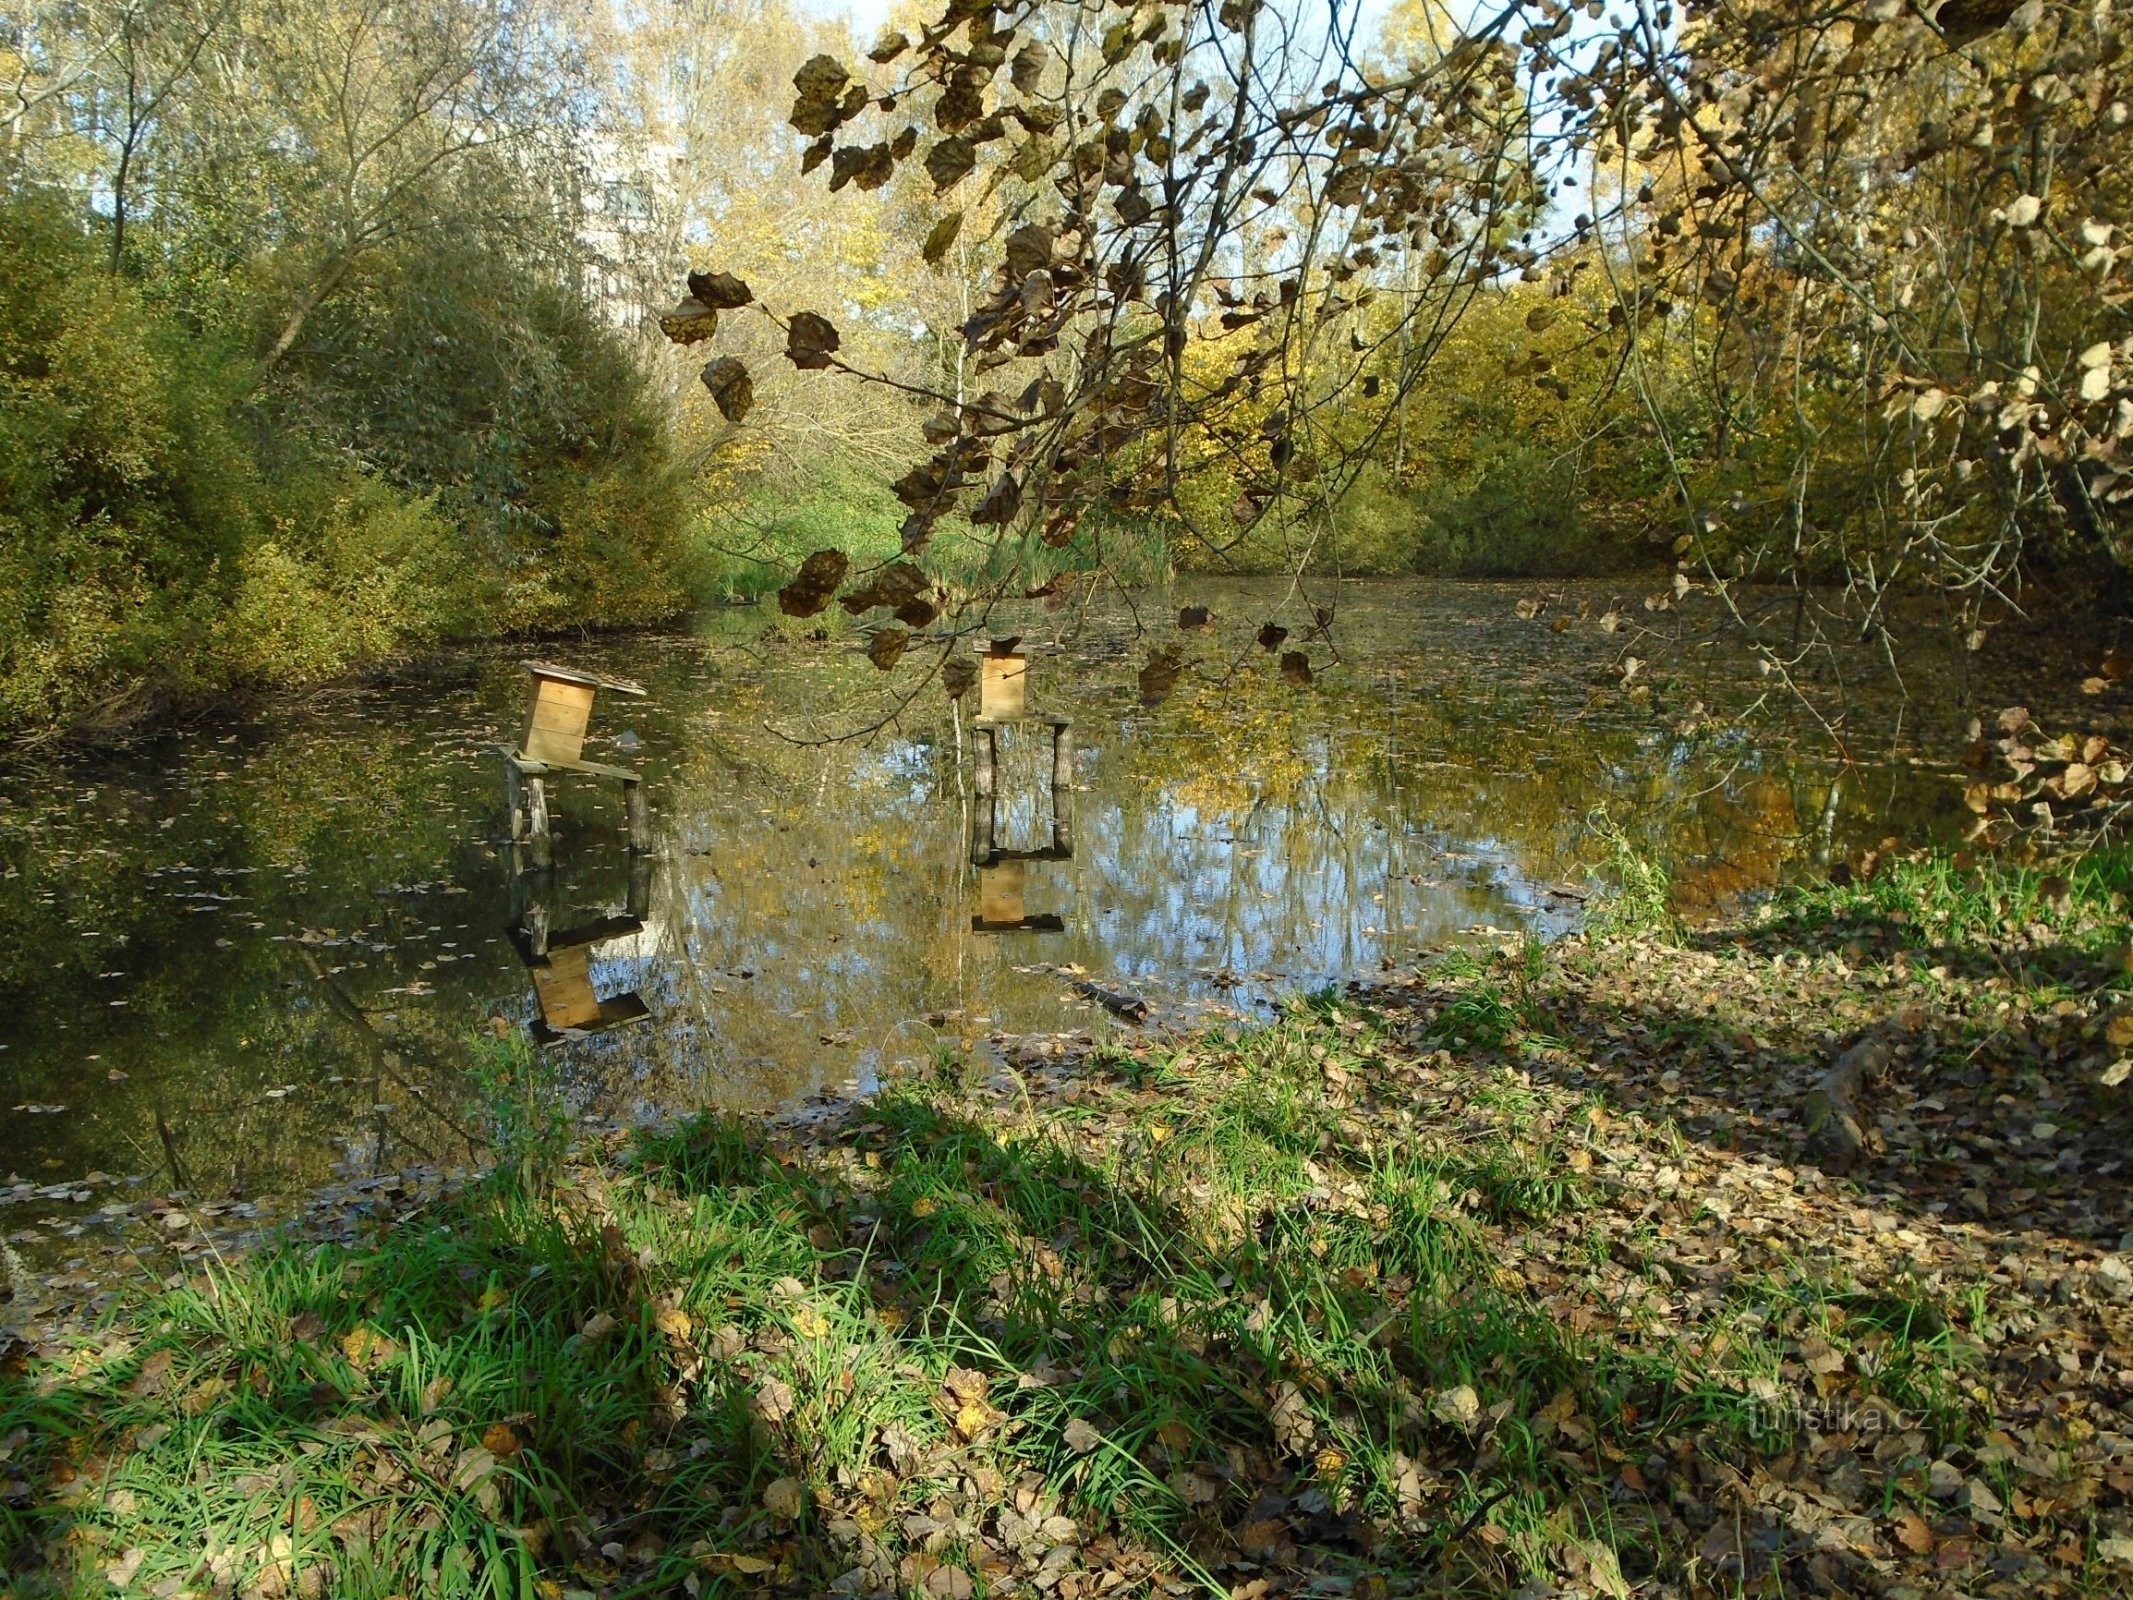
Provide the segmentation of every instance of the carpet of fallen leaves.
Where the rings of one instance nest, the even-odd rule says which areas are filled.
[[[540,1415],[396,1420],[363,1397],[320,1435],[368,1464],[357,1509],[309,1508],[302,1447],[260,1493],[282,1523],[172,1576],[108,1485],[111,1443],[40,1456],[20,1433],[0,1440],[0,1502],[64,1507],[78,1570],[159,1595],[327,1593],[365,1547],[391,1536],[394,1494],[459,1495],[530,1555],[548,1599],[645,1593],[1100,1596],[1854,1594],[1911,1597],[2127,1593],[2133,1586],[2133,1216],[2125,1184],[2133,1023],[2122,964],[2056,952],[2045,929],[1946,951],[1867,924],[1516,946],[1384,977],[1289,1016],[1279,1091],[1315,1142],[1300,1190],[1219,1171],[1220,1147],[1192,1143],[1269,1058],[1247,1036],[1145,1034],[1131,1045],[997,1035],[955,1070],[765,1120],[580,1151],[560,1195],[598,1245],[613,1304],[574,1323],[571,1359],[595,1363],[641,1325],[658,1368],[648,1420],[612,1443],[630,1467],[567,1522],[533,1520],[510,1485],[551,1444]],[[1251,1273],[1283,1249],[1305,1263],[1396,1225],[1374,1180],[1386,1151],[1424,1147],[1473,1179],[1432,1202],[1483,1262],[1473,1292],[1557,1339],[1558,1379],[1520,1389],[1518,1352],[1500,1353],[1463,1380],[1397,1340],[1446,1284],[1364,1258],[1328,1276],[1340,1305],[1283,1308]],[[1801,1104],[1832,1058],[1868,1031],[1890,1040],[1890,1068],[1861,1093],[1866,1154],[1842,1175],[1813,1165]],[[755,1297],[693,1295],[742,1224],[700,1209],[718,1186],[782,1220],[800,1254]],[[103,1365],[136,1397],[164,1383],[168,1355],[126,1365],[127,1338],[105,1326],[88,1356],[50,1325],[43,1343],[8,1348],[6,1381],[47,1385]],[[1025,1152],[1043,1149],[1092,1217],[1169,1220],[1171,1239],[1035,1228]],[[1167,1328],[1180,1363],[1217,1381],[1160,1418],[1113,1373]],[[360,1379],[403,1358],[390,1332],[314,1322],[289,1333]],[[736,1499],[704,1418],[732,1414],[756,1458]],[[1031,1354],[1030,1294],[1055,1308],[1058,1357]],[[958,1278],[973,1218],[984,1216],[1000,1258]],[[939,1340],[945,1284],[961,1283],[954,1340]],[[511,1318],[510,1294],[489,1288],[469,1316]],[[213,1377],[178,1403],[195,1416],[229,1387]],[[832,1448],[839,1406],[876,1419]],[[1640,1374],[1628,1384],[1587,1384],[1579,1366]],[[960,1154],[933,1174],[923,1160],[951,1138]]]

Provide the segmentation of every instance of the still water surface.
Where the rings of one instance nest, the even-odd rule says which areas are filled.
[[[656,848],[633,869],[614,786],[565,777],[553,785],[559,860],[551,878],[519,874],[507,838],[499,747],[522,715],[521,649],[473,649],[437,676],[327,696],[260,722],[195,728],[119,760],[0,769],[0,901],[10,933],[0,969],[0,1172],[22,1192],[100,1172],[200,1194],[270,1194],[414,1162],[464,1160],[481,1132],[469,1107],[468,1039],[527,1036],[541,1016],[536,977],[568,1035],[548,1049],[579,1112],[624,1119],[709,1104],[763,1107],[999,1030],[1127,1028],[1071,986],[1078,973],[1164,1006],[1251,1014],[1282,995],[1373,970],[1481,929],[1552,935],[1576,926],[1605,847],[1590,820],[1600,806],[1670,866],[1693,909],[1751,893],[1892,830],[1917,839],[1954,820],[1954,785],[1906,761],[1836,772],[1826,742],[1770,713],[1728,725],[1767,686],[1677,614],[1678,642],[1624,691],[1620,661],[1652,619],[1636,596],[1575,587],[1534,620],[1513,611],[1530,586],[1343,585],[1330,643],[1279,585],[1196,586],[1219,617],[1211,631],[1178,634],[1160,597],[1138,608],[1155,638],[1183,644],[1187,671],[1166,704],[1144,708],[1133,681],[1149,644],[1128,612],[1030,614],[1033,703],[1073,718],[1072,858],[974,869],[969,712],[927,682],[893,726],[862,742],[806,743],[869,722],[928,670],[917,649],[885,680],[846,641],[765,643],[760,612],[714,619],[704,631],[543,647],[541,655],[643,682],[647,699],[601,701],[585,756],[644,770]],[[1035,852],[1051,842],[1047,733],[1020,728],[1004,742],[996,843]],[[1313,659],[1315,683],[1287,684],[1252,632],[1277,611]],[[588,993],[643,1019],[587,1034]],[[990,931],[972,923],[1022,918],[1060,922],[1059,931]]]

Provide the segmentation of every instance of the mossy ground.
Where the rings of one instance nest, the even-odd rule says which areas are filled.
[[[850,1102],[753,1123],[720,1118],[563,1148],[557,1126],[521,1112],[499,1172],[349,1244],[290,1239],[131,1295],[88,1332],[43,1331],[0,1357],[0,1572],[12,1593],[320,1595],[1009,1594],[2119,1594],[2133,1578],[2133,1280],[2122,1257],[2124,1105],[2103,1081],[2124,1041],[2123,973],[2085,903],[2007,929],[2039,963],[2000,954],[1966,977],[1951,950],[1980,947],[1984,922],[1951,923],[1941,945],[1879,934],[1870,895],[1712,933],[1473,952],[1370,989],[1316,996],[1260,1029],[1105,1047],[1076,1038],[1001,1040]],[[1794,1108],[1834,1044],[1871,1021],[1904,1032],[1865,1167],[1841,1180],[1803,1164]]]

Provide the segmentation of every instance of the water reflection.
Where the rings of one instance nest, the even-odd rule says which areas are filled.
[[[507,933],[532,978],[538,1014],[529,1027],[532,1038],[541,1045],[555,1045],[651,1018],[651,1009],[634,989],[598,995],[593,960],[600,947],[641,936],[649,913],[653,864],[648,857],[632,852],[627,900],[622,914],[600,916],[564,929],[553,929],[553,875],[550,870],[521,864],[521,847],[513,846],[513,914]]]
[[[1167,1000],[1252,1007],[1489,925],[1549,936],[1577,924],[1597,805],[1698,898],[1751,893],[1814,861],[1960,813],[1960,786],[1900,762],[1848,780],[1778,727],[1694,732],[1691,700],[1714,716],[1762,692],[1751,665],[1708,661],[1700,678],[1629,699],[1609,663],[1621,640],[1519,622],[1512,588],[1397,584],[1343,590],[1339,663],[1324,659],[1310,688],[1286,684],[1251,634],[1285,599],[1279,585],[1197,590],[1224,621],[1188,636],[1177,692],[1158,710],[1141,707],[1133,676],[1149,645],[1124,607],[1076,618],[1031,608],[1022,712],[994,726],[930,685],[880,737],[858,745],[796,741],[864,719],[878,696],[910,689],[843,648],[758,644],[761,616],[742,615],[733,638],[664,635],[584,645],[585,667],[640,682],[647,695],[601,705],[581,754],[643,772],[653,848],[629,874],[627,806],[612,783],[566,783],[551,794],[558,869],[538,884],[516,874],[495,748],[524,722],[525,675],[511,649],[466,651],[450,676],[352,691],[263,724],[183,731],[133,755],[1,773],[0,1172],[37,1182],[159,1170],[201,1192],[300,1187],[341,1172],[465,1154],[468,1038],[523,1026],[565,1035],[551,1054],[577,1110],[616,1118],[713,1102],[756,1107],[876,1071],[887,1056],[1004,1028],[1102,1030],[1111,1020],[1031,961],[1031,942],[984,925],[1042,934],[1044,958]],[[646,1017],[595,1032],[593,1004],[636,994]],[[571,997],[551,1017],[527,954]]]

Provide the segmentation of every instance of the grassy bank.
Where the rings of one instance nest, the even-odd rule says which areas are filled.
[[[1372,989],[1313,998],[1260,1030],[1107,1046],[1070,1036],[943,1048],[930,1069],[866,1098],[755,1124],[719,1119],[569,1148],[524,1060],[492,1064],[506,1157],[496,1175],[357,1238],[206,1260],[140,1240],[150,1278],[83,1333],[24,1279],[12,1310],[25,1335],[0,1353],[0,1562],[14,1593],[315,1595],[1684,1593],[2117,1594],[2133,1579],[2133,1278],[2122,1255],[2126,1105],[2109,1069],[2133,1047],[2120,958],[2101,933],[2125,902],[2054,894],[1915,939],[1914,901],[1880,907],[1870,883],[1717,932],[1466,952]],[[1804,1159],[1801,1097],[1839,1045],[1870,1027],[1893,1034],[1893,1065],[1872,1093],[1867,1157],[1846,1177]]]

